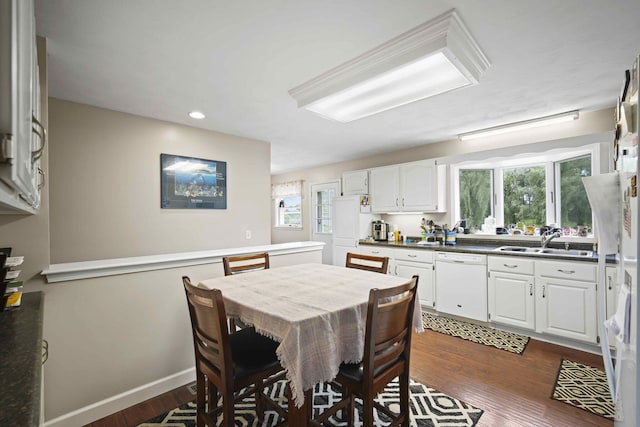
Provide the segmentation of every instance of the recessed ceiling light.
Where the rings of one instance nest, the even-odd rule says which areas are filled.
[[[204,119],[205,117],[205,116],[202,112],[198,111],[193,111],[189,113],[189,116],[194,119]]]
[[[313,79],[290,90],[289,94],[297,101],[298,107],[307,109],[327,118],[342,122],[348,122],[455,89],[478,84],[481,73],[491,65],[455,11],[451,10]]]

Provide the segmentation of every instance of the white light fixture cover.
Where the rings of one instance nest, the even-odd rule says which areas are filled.
[[[290,90],[289,94],[296,100],[299,108],[305,108],[325,117],[342,122],[348,122],[458,88],[477,84],[481,73],[489,67],[490,63],[453,9],[313,79]]]
[[[518,122],[508,124],[480,130],[461,134],[459,135],[459,139],[463,141],[493,136],[505,133],[524,130],[536,127],[570,121],[578,119],[579,115],[579,110],[575,110],[569,112]]]
[[[203,113],[199,111],[192,111],[188,114],[191,118],[201,120],[199,119],[204,119],[205,117],[204,113]]]

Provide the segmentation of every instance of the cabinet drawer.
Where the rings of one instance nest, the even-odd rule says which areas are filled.
[[[493,257],[488,257],[488,270],[521,274],[534,275],[534,260],[520,257],[513,257],[495,256]]]
[[[582,281],[595,282],[597,277],[597,265],[590,263],[581,263],[561,261],[538,261],[536,267],[536,275],[542,277],[550,277],[571,280],[577,280]]]
[[[419,262],[428,263],[433,263],[434,256],[433,255],[433,251],[429,250],[411,249],[397,249],[394,254],[395,260],[402,260]]]
[[[357,249],[360,254],[384,257],[394,258],[394,249],[386,247],[370,246],[366,245],[362,245]]]

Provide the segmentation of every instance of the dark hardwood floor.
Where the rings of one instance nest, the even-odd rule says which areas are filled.
[[[523,354],[518,355],[427,330],[424,334],[414,334],[411,367],[411,375],[413,379],[484,410],[478,426],[534,426],[573,427],[604,426],[613,427],[613,422],[550,398],[558,369],[563,358],[601,368],[603,360],[600,356],[542,342],[531,340]],[[182,387],[92,423],[86,427],[127,427],[134,426],[195,398],[186,387]]]

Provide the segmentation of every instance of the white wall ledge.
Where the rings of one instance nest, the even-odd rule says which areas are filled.
[[[133,273],[147,271],[223,262],[222,257],[261,252],[267,252],[273,256],[322,250],[325,244],[321,242],[305,241],[246,247],[230,248],[202,251],[121,258],[54,264],[40,273],[46,277],[48,283]]]

